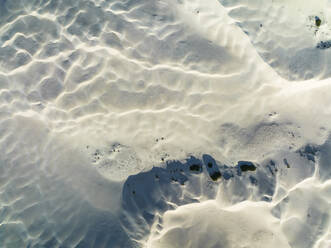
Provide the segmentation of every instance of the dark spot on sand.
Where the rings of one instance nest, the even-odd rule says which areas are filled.
[[[257,185],[258,183],[257,179],[254,177],[250,176],[249,179],[250,179],[250,183],[254,185]]]
[[[214,173],[210,174],[210,176],[213,181],[217,181],[219,177],[220,178],[222,175],[219,171],[215,171],[217,172],[212,172]]]
[[[308,144],[308,145],[298,151],[298,152],[302,158],[303,157],[304,157],[313,162],[315,162],[315,157],[318,151],[317,147],[316,147],[312,145]]]
[[[286,168],[290,168],[290,166],[286,158],[284,158],[283,160],[284,164],[288,167]]]
[[[241,171],[245,172],[246,171],[255,171],[256,169],[257,168],[253,165],[249,165],[245,164],[247,165],[241,165],[240,167]]]
[[[197,164],[193,164],[190,166],[190,170],[193,171],[195,171],[200,172],[201,170],[201,165]]]
[[[213,166],[213,165],[210,161],[207,166],[210,168],[214,167]]]
[[[239,166],[241,171],[243,172],[250,171],[254,171],[256,170],[256,166],[251,162],[247,161],[239,161],[238,163],[238,167]]]
[[[321,19],[317,16],[315,16],[315,24],[318,28],[320,26],[322,22]]]
[[[331,47],[331,41],[322,41],[318,43],[316,47],[316,48],[324,50],[325,49],[327,49]]]

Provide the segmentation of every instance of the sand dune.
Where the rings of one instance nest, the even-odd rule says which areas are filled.
[[[258,247],[329,248],[331,244],[330,116],[331,112],[330,81],[330,0],[309,1],[181,0],[137,0],[133,1],[79,0],[42,1],[2,0],[0,6],[0,247],[127,247],[170,248],[174,247],[219,248]]]

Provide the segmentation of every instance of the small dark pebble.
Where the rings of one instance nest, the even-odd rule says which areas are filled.
[[[286,158],[284,158],[283,160],[284,164],[288,167],[286,168],[290,168],[290,166]]]
[[[318,28],[320,26],[322,21],[321,20],[318,16],[315,16],[315,24]]]
[[[261,200],[264,201],[268,202],[272,201],[272,197],[267,195],[263,196]]]
[[[247,161],[239,161],[238,164],[240,168],[241,171],[243,172],[250,171],[254,171],[256,170],[256,166],[251,162]]]
[[[215,172],[211,174],[210,175],[210,176],[213,181],[217,181],[218,179],[219,178],[223,175],[218,171]]]
[[[190,170],[193,171],[199,171],[197,172],[201,171],[201,165],[197,164],[193,164],[190,166]]]

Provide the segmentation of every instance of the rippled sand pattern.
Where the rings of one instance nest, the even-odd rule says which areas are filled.
[[[331,140],[330,136],[331,96],[330,1],[324,0],[314,4],[310,1],[183,0],[0,0],[0,247],[12,247],[151,248],[242,248],[246,247],[283,248],[331,248]]]

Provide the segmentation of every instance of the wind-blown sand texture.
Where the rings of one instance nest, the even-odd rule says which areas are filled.
[[[84,0],[0,0],[0,247],[125,248],[331,248],[331,140],[330,135],[331,121],[331,2],[327,0],[311,1],[303,0]]]

